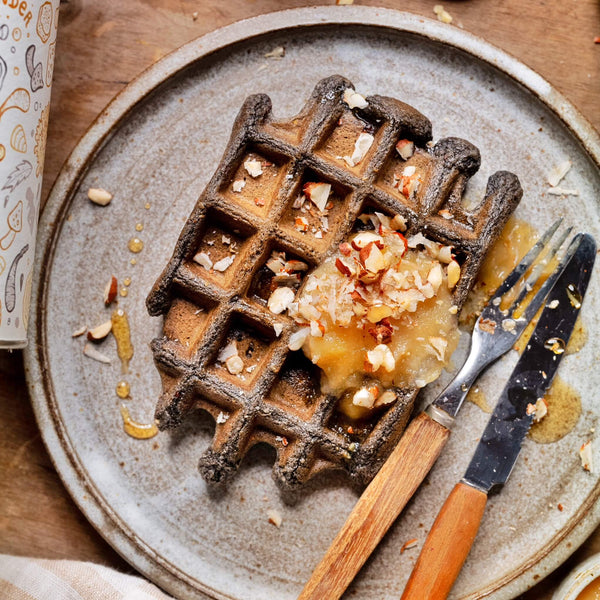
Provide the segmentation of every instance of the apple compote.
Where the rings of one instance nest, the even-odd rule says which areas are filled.
[[[290,339],[291,349],[302,349],[308,358],[322,370],[321,386],[324,392],[341,397],[339,409],[352,419],[364,418],[371,411],[396,400],[395,388],[422,387],[436,379],[446,365],[458,342],[457,308],[453,303],[452,291],[460,276],[460,267],[452,253],[452,247],[443,245],[418,234],[405,237],[406,224],[403,218],[374,213],[359,218],[371,222],[375,229],[356,233],[308,276],[295,301],[288,306],[288,312],[301,327]]]

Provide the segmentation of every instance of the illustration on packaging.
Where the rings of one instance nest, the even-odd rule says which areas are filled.
[[[6,0],[0,4],[0,347],[20,347],[25,345],[41,189],[49,111],[51,84],[55,58],[59,0],[30,0],[26,1]]]

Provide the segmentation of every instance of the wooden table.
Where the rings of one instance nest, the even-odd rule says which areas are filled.
[[[237,20],[284,8],[307,6],[312,3],[304,0],[227,0],[62,0],[43,192],[45,198],[64,160],[95,117],[114,95],[141,71],[166,54],[189,40]],[[90,525],[68,495],[45,449],[30,405],[25,383],[21,352],[0,352],[0,553],[96,561],[127,571],[132,570]],[[542,0],[490,2],[486,0],[446,2],[445,7],[454,18],[454,24],[480,36],[518,58],[538,72],[574,103],[596,128],[600,130],[600,45],[593,42],[600,34],[600,4],[595,0],[564,0],[557,2]],[[586,557],[600,550],[600,527],[563,566],[521,597],[528,600],[547,600],[567,572]],[[432,18],[434,0],[366,1],[356,3],[398,8]]]

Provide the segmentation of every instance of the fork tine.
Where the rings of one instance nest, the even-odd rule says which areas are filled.
[[[524,284],[518,296],[514,301],[509,311],[511,316],[516,309],[525,297],[533,288],[547,267],[571,232],[574,227],[570,227],[560,235],[559,239],[555,241],[543,259],[534,267],[530,276]]]
[[[497,298],[501,298],[505,293],[515,285],[531,265],[545,247],[564,219],[560,218],[554,222],[529,251],[521,261],[506,278],[497,290],[491,300],[492,301]]]
[[[574,255],[584,238],[583,234],[579,233],[572,240],[565,254],[557,267],[544,283],[527,306],[521,316],[527,322],[531,320],[545,300],[548,294]]]

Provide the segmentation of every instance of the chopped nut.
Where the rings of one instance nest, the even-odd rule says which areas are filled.
[[[398,153],[403,160],[407,160],[413,156],[414,152],[414,144],[411,140],[403,139],[398,141],[395,147]]]
[[[308,220],[304,217],[297,217],[296,216],[294,225],[296,230],[303,232],[307,232],[308,230],[309,224]]]
[[[276,337],[279,337],[281,334],[283,330],[283,325],[279,323],[275,323],[273,326],[275,333]]]
[[[213,267],[213,263],[210,257],[207,253],[203,252],[199,252],[193,257],[193,261],[200,265],[209,271]]]
[[[104,302],[105,306],[108,306],[117,298],[118,284],[117,278],[113,275],[105,287],[103,295]]]
[[[263,174],[262,167],[262,163],[258,160],[254,159],[250,159],[245,161],[243,165],[245,169],[251,177],[256,178]]]
[[[378,273],[386,268],[386,261],[381,251],[375,243],[371,242],[360,250],[360,259],[367,270],[372,273]]]
[[[363,109],[367,107],[368,103],[364,97],[356,92],[352,88],[347,88],[344,92],[343,97],[343,101],[348,105],[350,109],[358,108]]]
[[[320,211],[324,211],[331,191],[331,184],[326,183],[308,182],[303,187],[303,192],[309,200],[315,204]]]
[[[356,141],[352,155],[349,157],[345,155],[344,160],[348,165],[349,167],[353,167],[359,164],[363,160],[374,141],[373,135],[366,133],[361,133]]]
[[[453,259],[452,254],[453,246],[440,246],[437,257],[439,261],[445,264],[450,263]]]
[[[369,329],[368,332],[378,343],[386,344],[391,342],[393,333],[393,328],[386,318],[381,320],[375,327]]]
[[[222,424],[226,422],[229,418],[229,415],[225,415],[221,410],[218,415],[216,419],[216,423],[218,424]]]
[[[504,331],[512,333],[516,335],[516,323],[515,319],[507,318],[502,320],[501,324],[502,328]]]
[[[81,326],[81,327],[77,329],[72,332],[71,337],[76,338],[76,337],[80,337],[82,335],[87,331],[87,327],[85,326]]]
[[[218,261],[212,266],[215,271],[223,272],[227,270],[235,260],[235,255],[230,255]]]
[[[591,473],[595,472],[594,471],[593,466],[592,441],[588,440],[581,446],[579,452],[583,469]]]
[[[492,334],[494,334],[496,326],[496,322],[490,319],[480,319],[479,324],[479,328],[483,331]]]
[[[225,347],[223,347],[220,351],[217,357],[217,362],[224,362],[228,359],[233,356],[238,356],[237,342],[235,340],[231,340]]]
[[[448,277],[447,284],[449,289],[453,289],[460,278],[461,271],[460,266],[455,260],[451,260],[448,264]]]
[[[528,404],[525,412],[529,415],[533,415],[533,422],[537,423],[543,419],[547,414],[547,403],[544,398],[538,398],[535,404]]]
[[[379,396],[375,402],[374,406],[377,407],[385,405],[390,404],[396,401],[397,397],[396,393],[392,390],[386,390]]]
[[[255,196],[254,201],[255,205],[260,207],[265,206],[265,202],[262,198],[256,197]]]
[[[380,244],[380,248],[383,240],[381,236],[372,232],[368,231],[364,231],[357,234],[351,241],[351,247],[356,250],[360,250],[365,247],[372,242],[377,242]]]
[[[359,389],[353,396],[352,403],[357,406],[362,406],[366,408],[372,408],[376,399],[378,395],[378,388],[374,386],[369,388],[364,387]]]
[[[83,349],[83,352],[86,356],[104,364],[110,364],[112,360],[104,354],[99,351],[90,343],[86,343]]]
[[[274,314],[279,314],[286,310],[294,300],[295,294],[291,288],[287,287],[278,287],[273,292],[268,299],[267,306],[270,311]]]
[[[394,356],[389,347],[384,344],[379,344],[372,350],[366,353],[365,365],[368,372],[375,373],[381,366],[386,372],[390,373],[394,371],[396,365]]]
[[[293,351],[298,350],[302,347],[304,343],[308,338],[310,334],[310,331],[308,327],[304,327],[291,334],[289,340],[288,344],[288,348]]]
[[[89,188],[88,193],[88,198],[94,203],[101,206],[105,206],[109,204],[113,198],[112,194],[104,189],[100,188]]]
[[[319,321],[311,320],[310,323],[310,335],[313,337],[321,337],[324,335],[325,331],[324,325],[320,322]]]
[[[276,47],[272,50],[264,54],[265,59],[266,58],[281,58],[285,56],[285,49],[283,46],[279,46],[277,47]]]
[[[407,227],[407,223],[405,218],[402,215],[398,214],[391,219],[390,224],[391,229],[402,232],[406,231]]]
[[[282,520],[283,520],[281,515],[277,510],[273,509],[272,509],[267,512],[268,518],[268,522],[278,528],[280,528],[282,524]]]
[[[452,16],[445,10],[443,6],[438,4],[434,6],[433,11],[437,16],[438,20],[444,23],[448,24],[452,23]]]
[[[374,324],[379,322],[386,318],[391,316],[393,312],[389,306],[383,305],[375,305],[368,308],[366,315],[368,321]]]
[[[237,355],[228,358],[225,362],[226,367],[230,374],[236,375],[242,372],[244,368],[244,364],[242,359]]]
[[[238,180],[235,180],[232,184],[232,188],[233,192],[238,193],[242,192],[243,189],[246,185],[246,181],[242,179]]]
[[[91,341],[97,342],[102,340],[108,336],[112,329],[112,322],[113,321],[109,320],[91,329],[87,333],[87,339]]]
[[[449,220],[453,219],[453,215],[450,211],[446,209],[443,209],[439,211],[438,210],[438,214],[444,218],[444,219]]]
[[[552,309],[556,309],[559,305],[559,301],[558,299],[554,299],[548,304],[548,308]]]
[[[559,183],[565,176],[572,167],[572,162],[568,159],[567,159],[552,168],[547,178],[548,183],[553,187],[556,187]]]

